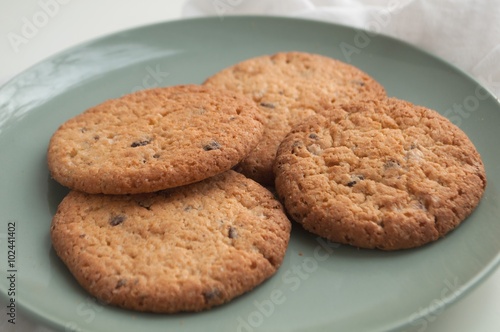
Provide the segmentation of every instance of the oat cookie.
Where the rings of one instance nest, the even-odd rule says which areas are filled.
[[[221,71],[206,80],[205,85],[226,89],[242,93],[252,98],[266,118],[264,138],[244,161],[239,166],[239,171],[265,185],[273,184],[274,180],[272,168],[278,146],[281,141],[294,125],[307,117],[325,109],[332,105],[354,100],[374,99],[384,97],[386,92],[383,87],[372,78],[357,68],[334,59],[322,55],[299,52],[285,52],[253,58],[242,62]]]
[[[140,91],[102,103],[67,121],[53,134],[48,149],[48,164],[53,178],[67,187],[89,193],[122,194],[151,192],[195,182],[230,169],[248,154],[258,142],[263,132],[262,120],[254,103],[246,97],[235,93],[196,85],[184,85]]]
[[[283,260],[289,239],[291,227],[281,205],[270,192],[255,182],[232,170],[197,183],[156,193],[131,195],[94,195],[71,191],[60,205],[51,225],[51,236],[54,249],[81,285],[91,294],[106,303],[134,310],[164,313],[173,313],[183,311],[198,311],[222,304],[252,289],[276,272]]]
[[[276,189],[290,215],[308,230],[332,241],[364,248],[376,248],[391,250],[415,247],[438,239],[459,225],[477,206],[483,194],[486,184],[485,170],[479,154],[465,133],[435,111],[396,99],[358,103],[341,107],[328,118],[320,117],[310,118],[292,130],[280,146],[275,164],[276,180]]]

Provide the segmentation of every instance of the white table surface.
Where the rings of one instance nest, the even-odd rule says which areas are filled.
[[[67,48],[103,35],[147,24],[182,18],[182,10],[183,0],[135,0],[131,1],[107,0],[96,1],[70,0],[0,0],[0,85],[19,73],[49,56]],[[484,282],[459,301],[437,315],[427,317],[427,326],[419,325],[416,331],[437,332],[452,332],[471,331],[479,332],[500,331],[500,270],[497,270]],[[58,8],[52,7],[53,15],[25,42],[14,46],[9,39],[9,33],[21,34],[21,30],[25,20],[31,20],[36,13],[43,10],[42,3],[52,3],[58,1]],[[6,323],[5,304],[1,302],[0,331],[36,332],[52,332],[52,330],[28,319],[18,311],[16,326]]]

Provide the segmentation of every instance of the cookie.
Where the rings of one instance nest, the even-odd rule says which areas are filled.
[[[291,226],[280,204],[270,192],[255,182],[231,170],[197,183],[156,193],[129,195],[94,195],[71,191],[60,204],[51,224],[51,236],[54,249],[84,289],[104,303],[139,311],[166,313],[204,310],[224,303],[252,289],[274,274],[282,263],[289,240]]]
[[[61,125],[51,138],[48,150],[48,163],[52,177],[63,185],[86,193],[127,194],[152,192],[196,182],[231,169],[253,149],[263,134],[263,124],[255,104],[246,97],[235,93],[196,85],[184,85],[140,91],[107,101],[88,110]]]
[[[273,165],[277,149],[279,144],[292,127],[304,119],[331,106],[353,100],[375,99],[385,97],[385,89],[372,78],[357,68],[334,59],[322,55],[299,52],[286,52],[252,58],[225,69],[215,74],[203,83],[207,86],[221,88],[245,94],[253,99],[266,119],[264,136],[255,149],[239,165],[237,170],[249,177],[265,185],[274,184]]]
[[[458,226],[477,206],[483,194],[486,184],[485,170],[479,154],[464,132],[433,110],[396,99],[388,99],[382,101],[362,102],[340,107],[328,117],[317,116],[306,120],[291,131],[280,146],[275,165],[277,191],[291,217],[309,231],[335,242],[363,248],[374,248],[392,250],[416,247],[437,240]]]

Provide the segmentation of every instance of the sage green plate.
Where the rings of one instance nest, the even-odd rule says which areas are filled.
[[[0,177],[1,245],[0,266],[3,274],[7,269],[7,227],[9,222],[16,222],[16,293],[17,309],[54,328],[69,331],[308,331],[380,331],[423,327],[438,312],[483,280],[498,265],[500,254],[500,201],[497,190],[500,184],[498,142],[500,135],[500,107],[498,102],[471,78],[450,65],[400,41],[335,25],[304,20],[266,17],[216,17],[157,24],[119,33],[81,45],[43,61],[15,78],[0,88]],[[481,205],[460,227],[441,240],[418,249],[393,252],[363,250],[326,243],[295,225],[285,261],[277,274],[255,290],[213,310],[194,314],[160,315],[139,313],[101,305],[81,289],[51,248],[49,229],[52,215],[67,190],[50,179],[45,159],[49,138],[61,123],[91,106],[137,89],[186,83],[201,83],[206,77],[227,66],[253,56],[291,50],[319,53],[352,63],[370,74],[386,87],[388,94],[436,109],[461,127],[470,137],[483,157],[489,182]],[[6,300],[9,284],[3,276],[0,280],[0,292]]]

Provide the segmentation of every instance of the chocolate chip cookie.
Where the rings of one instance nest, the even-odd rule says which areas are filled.
[[[478,205],[486,185],[486,174],[480,155],[465,133],[435,111],[396,99],[387,99],[382,101],[360,102],[339,107],[327,117],[315,116],[295,127],[287,136],[279,148],[275,165],[276,179],[276,189],[290,215],[308,230],[332,241],[364,248],[376,248],[391,250],[416,247],[441,238],[459,225]]]
[[[266,55],[246,60],[225,69],[208,78],[204,84],[208,86],[226,89],[244,94],[252,98],[265,118],[265,129],[264,136],[257,146],[239,165],[237,170],[251,178],[265,185],[274,184],[273,165],[277,149],[282,140],[292,127],[307,117],[322,111],[331,106],[354,100],[369,100],[385,97],[385,90],[379,83],[358,68],[326,56],[301,52],[284,52],[271,55]]]
[[[252,289],[274,274],[282,263],[289,240],[291,227],[281,205],[267,189],[238,173],[231,170],[197,183],[154,193],[130,195],[95,195],[72,191],[62,201],[52,221],[51,236],[54,249],[84,289],[104,303],[134,310],[163,313],[204,310],[224,303]]]
[[[106,101],[65,122],[52,136],[48,150],[48,165],[54,179],[69,188],[89,193],[120,194],[146,193],[196,182],[228,170],[241,161],[257,144],[263,133],[263,122],[254,103],[246,97],[229,91],[222,91],[208,87],[195,85],[185,85],[139,91],[119,98]]]

